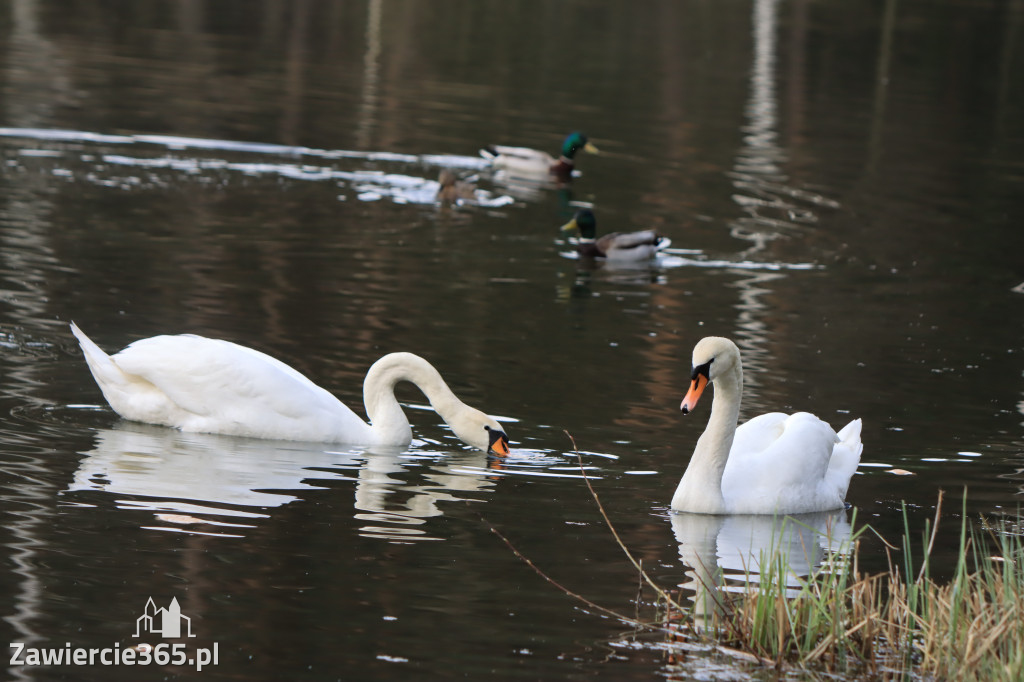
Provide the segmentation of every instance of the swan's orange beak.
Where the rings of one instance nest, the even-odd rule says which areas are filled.
[[[687,414],[695,408],[699,399],[707,386],[709,382],[707,374],[701,372],[695,371],[692,378],[691,385],[681,404],[680,408],[683,414]]]
[[[500,431],[490,430],[490,441],[488,453],[503,457],[510,454],[509,442],[506,434]]]

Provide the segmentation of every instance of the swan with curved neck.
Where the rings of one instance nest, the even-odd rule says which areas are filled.
[[[776,412],[757,416],[737,428],[743,380],[739,349],[730,339],[707,336],[694,347],[691,385],[680,406],[684,414],[693,410],[706,387],[713,382],[715,388],[710,418],[672,499],[671,506],[674,510],[713,514],[765,514],[817,512],[842,508],[850,481],[857,468],[863,447],[860,439],[861,419],[853,420],[837,434],[828,424],[810,413],[802,412],[791,415]]]
[[[364,399],[369,425],[339,400],[291,367],[256,350],[225,341],[192,335],[165,335],[139,340],[110,357],[72,323],[71,330],[78,340],[92,374],[112,409],[125,419],[173,427],[186,431],[270,439],[344,443],[364,445],[408,445],[412,438],[411,426],[393,392],[399,382],[408,381],[420,388],[435,410],[461,440],[478,449],[501,455],[509,454],[508,438],[499,422],[462,402],[446,384],[436,369],[420,356],[404,352],[387,354],[371,366],[364,381]]]

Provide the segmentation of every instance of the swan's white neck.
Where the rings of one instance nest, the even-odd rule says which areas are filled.
[[[727,512],[722,490],[722,478],[735,435],[739,413],[742,391],[742,370],[738,359],[731,370],[715,378],[713,385],[714,394],[711,413],[706,429],[699,438],[690,462],[674,495],[671,506],[674,509],[693,512],[718,514]]]
[[[412,438],[411,426],[394,393],[395,387],[400,381],[408,381],[416,385],[428,399],[435,411],[449,424],[456,413],[466,407],[449,388],[435,368],[425,360],[413,354],[401,352],[389,354],[381,358],[371,366],[364,380],[364,405],[376,438],[380,444],[397,445],[408,444]]]

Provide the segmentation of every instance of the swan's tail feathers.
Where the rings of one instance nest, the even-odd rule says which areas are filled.
[[[123,382],[125,376],[123,372],[105,352],[101,349],[72,322],[71,330],[79,343],[86,361],[97,383],[106,395],[105,386],[115,383]]]
[[[856,455],[858,462],[863,449],[863,445],[861,441],[862,420],[859,418],[850,422],[842,429],[838,433],[839,442],[846,445],[856,451]]]
[[[101,349],[72,321],[70,327],[73,334],[78,341],[87,361],[91,366],[93,361],[101,361],[105,359],[109,362],[109,356]]]
[[[838,440],[834,447],[827,475],[833,482],[839,490],[841,498],[845,498],[851,479],[858,467],[863,449],[861,440],[862,420],[858,418],[850,422],[837,434]]]

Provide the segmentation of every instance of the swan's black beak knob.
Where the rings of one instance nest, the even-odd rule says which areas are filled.
[[[681,403],[680,408],[683,414],[687,414],[694,409],[699,399],[709,383],[710,362],[694,368],[691,377],[691,385],[686,395]]]
[[[484,427],[488,430],[489,436],[489,440],[488,453],[500,456],[507,456],[510,454],[509,441],[507,435],[502,431],[490,428],[491,427]]]

